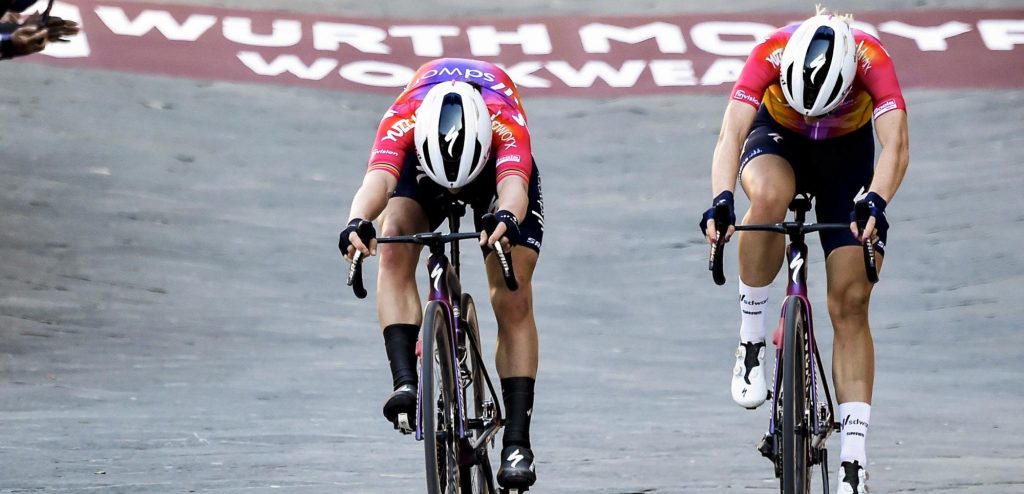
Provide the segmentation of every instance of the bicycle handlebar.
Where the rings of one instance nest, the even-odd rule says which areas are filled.
[[[879,280],[877,270],[874,247],[870,239],[864,243],[863,255],[868,279],[871,283],[877,283]],[[858,237],[862,235],[870,215],[870,208],[866,201],[858,201],[855,205],[855,209],[856,221],[858,229]]]
[[[828,230],[849,230],[849,224],[837,223],[822,223],[806,224],[802,222],[782,222],[773,224],[735,225],[735,231],[756,231],[773,232],[792,236]],[[724,252],[724,234],[729,228],[726,205],[718,205],[715,211],[716,230],[718,234],[718,240],[711,250],[709,258],[709,268],[712,272],[713,279],[717,285],[723,285],[725,280],[722,256]],[[863,244],[865,268],[868,280],[872,283],[878,283],[878,277],[873,246],[870,241]],[[862,231],[864,227],[860,219],[860,205],[857,205],[858,228]],[[719,223],[719,208],[725,211],[723,227]],[[864,212],[869,216],[865,203]]]
[[[505,252],[499,240],[493,247],[497,256],[502,269],[502,274],[506,285],[510,291],[516,291],[519,287],[518,283],[515,276],[512,262],[511,251]],[[484,230],[488,236],[492,235],[498,224],[498,221],[494,214],[485,214],[482,218]]]
[[[356,297],[363,300],[368,294],[363,283],[362,270],[362,266],[363,256],[362,252],[357,250],[355,253],[349,270],[347,284],[352,287]],[[371,223],[367,221],[362,221],[357,227],[357,234],[362,242],[368,246],[374,235],[374,231]]]
[[[715,208],[713,217],[717,234],[717,238],[716,243],[712,249],[709,260],[709,268],[712,272],[714,282],[721,287],[726,281],[722,256],[724,249],[726,234],[730,225],[729,216],[729,210],[727,204],[717,204]]]
[[[452,242],[471,239],[478,239],[481,232],[462,232],[450,233],[430,232],[410,235],[383,237],[376,237],[377,244],[388,243],[408,243],[435,247]],[[356,251],[349,269],[347,285],[351,286],[356,297],[363,300],[368,294],[363,284],[362,271],[362,264],[364,257],[361,252]],[[504,252],[498,243],[495,248],[502,266],[505,283],[512,292],[519,288],[513,271],[510,252]],[[373,238],[373,231],[371,222],[362,222],[357,228],[357,233],[363,243],[368,245]],[[488,235],[492,233],[497,222],[493,215],[484,215],[485,231],[488,231]],[[488,216],[495,222],[488,227]]]

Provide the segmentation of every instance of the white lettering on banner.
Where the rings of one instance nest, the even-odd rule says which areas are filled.
[[[225,17],[222,22],[223,33],[226,39],[240,44],[264,47],[285,47],[297,45],[302,39],[302,25],[300,21],[291,20],[275,19],[272,24],[272,31],[269,35],[253,33],[252,24],[252,19],[244,17]]]
[[[897,21],[888,21],[879,25],[879,29],[884,32],[914,40],[921,51],[945,51],[949,48],[946,39],[966,33],[971,31],[971,26],[961,22],[951,21],[939,26],[929,27],[914,26]]]
[[[767,24],[748,22],[703,22],[694,25],[690,32],[693,43],[700,49],[711,54],[723,56],[745,56],[765,37],[777,28]],[[749,40],[737,41],[725,41],[722,36],[738,36],[749,37]]]
[[[850,23],[851,28],[857,29],[876,38],[880,37],[878,32],[873,25],[864,22],[858,21],[854,21]]]
[[[470,50],[474,56],[497,56],[501,54],[501,45],[512,44],[522,45],[523,54],[536,55],[544,55],[553,53],[549,34],[545,24],[525,24],[519,26],[516,32],[498,32],[494,26],[477,26],[469,27],[466,31],[469,40]]]
[[[414,74],[413,70],[405,66],[383,62],[369,61],[363,61],[347,64],[340,69],[340,75],[345,79],[364,85],[380,87],[402,87],[406,85]]]
[[[701,85],[707,86],[712,85],[719,85],[729,83],[734,83],[738,78],[745,64],[744,60],[732,58],[716,59],[705,73],[701,80]]]
[[[272,61],[268,63],[259,53],[243,51],[237,54],[238,59],[251,70],[258,75],[276,77],[286,72],[305,80],[322,80],[336,68],[339,62],[329,58],[319,58],[311,65],[307,66],[299,57],[292,55],[279,55]]]
[[[380,28],[362,25],[324,22],[315,22],[313,28],[314,49],[328,51],[338,51],[342,45],[349,45],[363,53],[382,54],[391,54],[391,49],[383,43],[387,38],[387,32]]]
[[[217,18],[213,16],[197,14],[190,15],[184,23],[178,23],[169,12],[160,10],[144,10],[133,20],[129,19],[124,10],[119,7],[97,6],[95,12],[101,20],[114,34],[139,37],[146,35],[155,28],[168,40],[181,41],[196,41],[217,22]]]
[[[511,66],[505,66],[501,64],[496,64],[505,71],[518,87],[535,88],[551,88],[551,82],[545,79],[532,75],[537,71],[544,67],[540,62],[522,62]]]
[[[625,28],[608,24],[594,23],[583,26],[579,31],[580,37],[584,50],[588,53],[609,53],[611,49],[610,40],[634,44],[651,39],[655,39],[661,53],[685,53],[686,45],[681,30],[678,26],[662,22],[655,22],[633,28]]]
[[[450,37],[457,36],[460,31],[458,27],[452,26],[438,26],[416,25],[414,26],[393,26],[388,31],[389,35],[393,37],[409,37],[411,40],[414,54],[418,56],[429,57],[440,57],[444,55],[443,37]]]
[[[978,29],[985,45],[989,50],[1000,51],[1006,51],[1013,50],[1015,45],[1024,44],[1024,20],[980,20],[978,23]]]
[[[70,37],[68,42],[62,43],[47,43],[46,47],[41,54],[56,58],[85,58],[90,56],[91,52],[87,37],[87,33],[82,29],[77,35]],[[83,24],[81,13],[78,7],[73,5],[62,2],[55,2],[51,11],[52,15],[68,20],[76,21],[80,26]],[[26,9],[26,11],[45,11],[45,2],[38,2],[34,8]]]
[[[566,61],[552,61],[544,65],[546,69],[568,86],[577,88],[592,87],[597,79],[601,79],[611,87],[630,87],[635,86],[646,65],[642,60],[626,60],[621,68],[617,69],[602,61],[587,61],[579,71],[575,69]]]
[[[649,67],[655,83],[658,87],[694,86],[698,83],[695,71],[691,60],[654,60],[649,63]]]

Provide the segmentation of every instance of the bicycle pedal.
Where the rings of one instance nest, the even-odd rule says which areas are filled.
[[[408,413],[399,413],[394,424],[396,430],[400,432],[405,435],[411,434],[415,431],[410,424],[409,417]]]

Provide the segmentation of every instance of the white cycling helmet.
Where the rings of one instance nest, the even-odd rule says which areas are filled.
[[[478,176],[488,161],[492,136],[490,116],[481,93],[472,85],[459,81],[438,83],[428,91],[417,111],[414,135],[417,157],[424,172],[437,183],[447,188],[456,189],[465,186]]]
[[[843,18],[832,15],[817,15],[806,20],[796,29],[787,43],[782,55],[780,82],[782,91],[790,106],[800,114],[813,117],[821,116],[833,110],[845,99],[851,88],[855,77],[857,48],[850,26]]]

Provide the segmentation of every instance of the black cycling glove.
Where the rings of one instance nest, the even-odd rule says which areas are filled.
[[[715,208],[720,204],[725,204],[728,206],[729,216],[729,224],[728,226],[735,225],[736,219],[734,207],[734,196],[733,192],[726,190],[717,195],[713,200],[711,208],[705,211],[699,224],[700,229],[705,236],[707,235],[707,224],[709,220],[714,219]],[[717,225],[717,227],[721,227],[723,225]]]
[[[348,255],[348,248],[352,245],[349,239],[351,233],[356,232],[360,224],[366,221],[360,218],[355,218],[349,222],[346,228],[341,231],[339,238],[339,249],[344,257]],[[372,239],[376,237],[376,233],[371,223],[370,228],[373,233]]]
[[[500,210],[495,213],[495,217],[500,223],[504,223],[506,226],[506,230],[504,235],[512,246],[519,245],[521,234],[518,221],[514,214],[507,210]]]
[[[875,229],[879,237],[884,237],[889,227],[885,214],[885,210],[887,203],[880,195],[874,192],[868,192],[863,200],[857,202],[863,202],[867,204],[870,216],[876,218]],[[850,214],[850,222],[857,222],[856,207]]]

